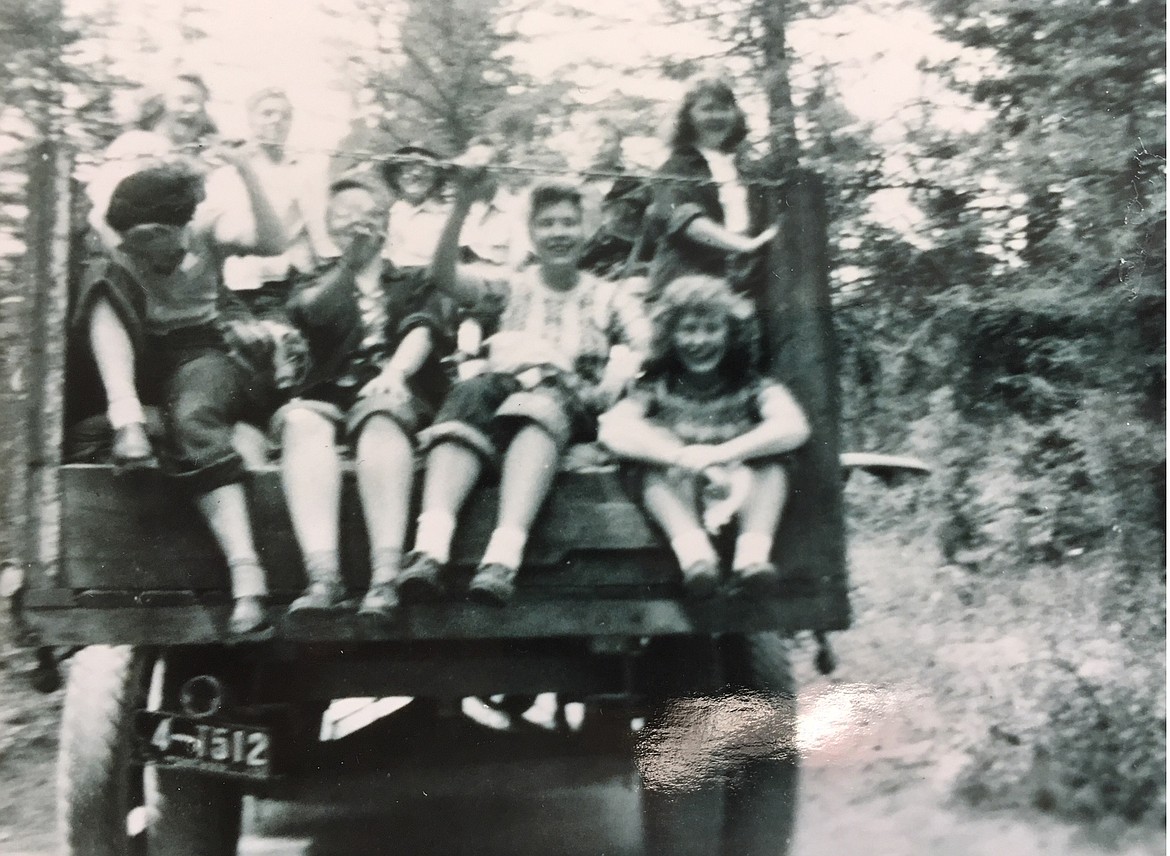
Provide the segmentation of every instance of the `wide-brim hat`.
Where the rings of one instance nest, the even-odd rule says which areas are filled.
[[[447,156],[436,147],[421,141],[411,141],[394,149],[380,165],[380,170],[384,179],[392,186],[397,173],[406,162],[431,162],[440,172],[440,181],[445,177],[446,168],[443,162],[447,160]]]

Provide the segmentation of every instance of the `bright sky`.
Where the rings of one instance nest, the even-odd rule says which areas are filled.
[[[227,134],[243,133],[243,100],[258,87],[274,84],[286,87],[297,106],[296,140],[306,145],[328,145],[344,132],[350,106],[329,56],[330,45],[342,39],[361,39],[354,25],[325,14],[312,2],[292,4],[284,0],[201,0],[211,13],[201,23],[211,37],[183,54],[180,62],[203,73],[215,94],[212,111]],[[800,63],[793,70],[795,81],[825,60],[835,63],[844,105],[864,123],[872,124],[881,143],[896,143],[917,114],[912,104],[925,97],[931,99],[949,127],[970,127],[977,118],[915,69],[920,59],[938,60],[953,55],[953,48],[934,34],[931,19],[922,12],[880,8],[883,0],[866,4],[867,9],[879,8],[882,14],[855,6],[820,21],[799,22],[788,34]],[[553,77],[568,63],[591,60],[612,68],[649,62],[667,45],[674,54],[709,51],[711,43],[702,29],[655,24],[661,10],[656,0],[592,0],[585,6],[596,18],[580,22],[537,9],[522,24],[532,44],[518,51],[518,59],[537,76]],[[600,72],[581,78],[577,95],[584,104],[596,101],[612,90],[631,92],[662,100],[665,114],[682,91],[679,84],[645,75],[616,75]],[[171,63],[179,54],[180,43],[173,24],[181,4],[168,0],[115,0],[128,30],[150,21],[150,36],[171,48]],[[149,79],[167,70],[149,67],[127,54],[125,66]],[[72,0],[76,6],[92,5],[96,0]]]

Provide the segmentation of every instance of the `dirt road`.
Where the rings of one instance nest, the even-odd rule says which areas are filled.
[[[1050,621],[1024,619],[1007,609],[979,609],[994,592],[967,593],[959,604],[951,578],[923,551],[890,541],[865,543],[853,548],[855,628],[834,638],[841,665],[830,681],[815,674],[809,642],[799,641],[794,655],[801,686],[799,739],[803,754],[803,776],[794,851],[799,856],[921,856],[1044,856],[1119,853],[1128,856],[1166,853],[1165,833],[1106,824],[1090,833],[1032,810],[974,811],[955,802],[952,787],[968,760],[967,748],[988,732],[987,697],[1012,690],[1004,677],[1036,651],[1040,635],[1054,632]],[[363,853],[476,854],[541,854],[631,856],[637,855],[637,800],[630,780],[557,792],[512,780],[480,782],[476,799],[433,793],[409,798],[380,796],[377,782],[352,785],[318,805],[259,803],[249,807],[241,856],[326,856]],[[0,852],[9,856],[51,856],[53,851],[52,772],[58,697],[33,694],[16,672],[28,661],[8,647],[0,663]],[[1018,594],[1027,605],[1041,596],[1024,588]]]

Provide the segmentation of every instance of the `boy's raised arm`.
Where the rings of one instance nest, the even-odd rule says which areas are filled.
[[[471,306],[478,302],[486,290],[486,285],[479,277],[459,266],[460,245],[459,241],[461,230],[472,205],[484,193],[486,173],[482,166],[470,162],[456,166],[454,179],[455,195],[451,209],[438,242],[429,270],[431,280],[439,290],[449,295],[464,306]]]

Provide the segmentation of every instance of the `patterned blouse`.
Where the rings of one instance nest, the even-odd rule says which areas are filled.
[[[726,383],[710,391],[701,392],[684,386],[677,378],[659,376],[654,378],[640,378],[633,385],[627,397],[642,405],[646,419],[669,430],[685,444],[720,444],[742,435],[762,422],[770,398],[787,395],[783,386],[772,380],[751,375],[738,384]]]

